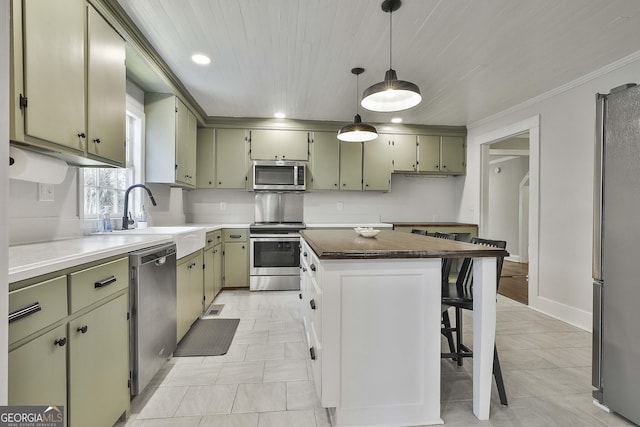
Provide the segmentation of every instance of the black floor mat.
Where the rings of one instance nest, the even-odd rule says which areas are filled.
[[[174,352],[174,356],[178,357],[193,356],[213,356],[226,354],[232,341],[240,319],[198,319],[180,342],[177,348]]]

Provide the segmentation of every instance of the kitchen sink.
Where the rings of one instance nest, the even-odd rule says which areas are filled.
[[[187,255],[204,247],[206,238],[206,233],[205,228],[201,227],[183,226],[155,226],[146,228],[122,230],[114,230],[114,233],[133,234],[170,235],[176,245],[177,257],[179,259]]]

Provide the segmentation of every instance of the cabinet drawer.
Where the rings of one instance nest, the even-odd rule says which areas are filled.
[[[67,316],[67,280],[65,275],[30,286],[9,293],[9,345]]]
[[[222,230],[216,230],[207,233],[206,236],[205,249],[209,249],[218,244],[222,242]]]
[[[247,234],[248,234],[246,229],[223,229],[223,238],[224,242],[247,241]]]
[[[69,275],[69,294],[70,308],[71,312],[75,312],[80,309],[128,287],[128,258],[124,258],[80,271]]]

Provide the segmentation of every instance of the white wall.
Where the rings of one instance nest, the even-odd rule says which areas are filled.
[[[386,193],[378,192],[342,191],[308,191],[304,197],[304,222],[309,223],[366,223],[415,221],[420,222],[443,221],[454,221],[458,212],[461,177],[413,177],[394,174],[392,178],[391,191]],[[188,191],[185,202],[187,221],[197,223],[251,223],[254,219],[254,193],[246,191],[220,190],[204,190]]]
[[[512,259],[519,259],[519,223],[520,183],[528,172],[529,166],[529,156],[520,156],[492,164],[489,173],[489,209],[490,215],[488,221],[489,226],[485,237],[507,241],[507,247]],[[501,159],[505,156],[491,156],[492,160]]]
[[[624,60],[589,75],[577,81],[519,105],[499,114],[468,126],[467,178],[462,191],[461,207],[458,219],[465,222],[479,222],[480,166],[480,141],[485,141],[488,134],[538,115],[540,119],[539,140],[539,210],[529,220],[538,222],[538,236],[537,295],[529,295],[530,304],[540,310],[586,329],[591,330],[592,296],[591,261],[595,102],[596,92],[607,93],[614,87],[630,82],[640,82],[640,51]]]
[[[63,183],[53,186],[54,201],[38,201],[38,183],[9,179],[9,241],[12,245],[76,237],[82,236],[82,230],[78,212],[78,168],[70,167]]]
[[[5,166],[0,169],[0,318],[6,319],[8,315],[8,235],[7,212],[9,203],[8,192],[8,169],[9,147],[6,142],[9,138],[9,13],[9,2],[0,2],[0,142],[0,156]],[[7,405],[7,386],[8,382],[7,369],[8,347],[8,326],[7,322],[2,322],[0,328],[0,405]]]

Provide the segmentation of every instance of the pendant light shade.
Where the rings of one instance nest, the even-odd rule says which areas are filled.
[[[358,75],[364,72],[364,68],[354,68],[350,71],[356,75],[356,113],[353,123],[343,126],[338,132],[337,138],[342,141],[351,142],[361,142],[370,141],[379,138],[375,127],[366,123],[362,123],[361,117],[358,113],[358,104],[357,100],[358,94]]]
[[[389,69],[385,74],[384,80],[371,86],[364,91],[361,104],[365,109],[378,112],[392,112],[405,110],[413,107],[419,104],[422,99],[419,88],[416,84],[406,81],[398,80],[396,72],[392,67],[392,12],[399,9],[401,2],[400,0],[385,0],[382,4],[382,11],[389,13],[390,21],[390,40]]]

